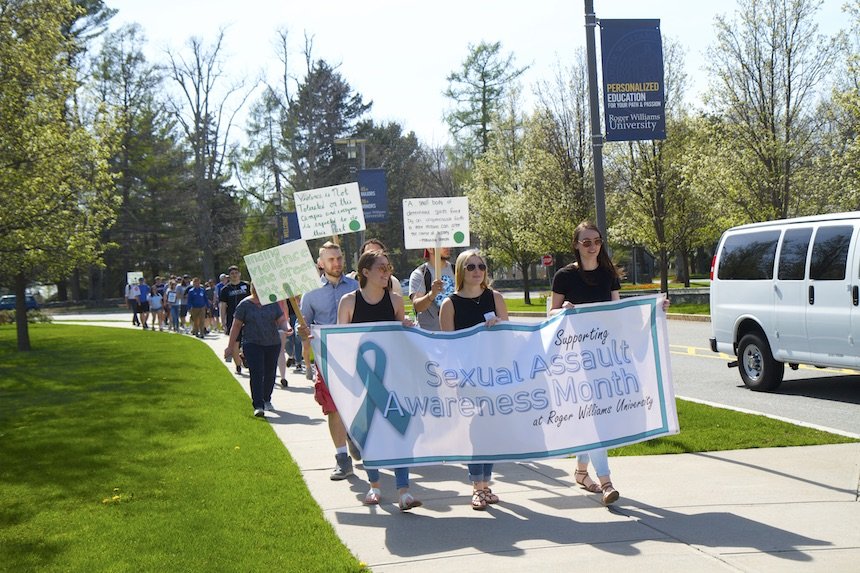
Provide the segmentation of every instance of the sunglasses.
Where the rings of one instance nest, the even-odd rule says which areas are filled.
[[[392,273],[394,272],[394,268],[393,265],[389,264],[382,264],[380,265],[375,265],[375,266],[371,268],[376,271]]]
[[[588,239],[576,241],[581,245],[586,248],[590,248],[593,244],[598,247],[602,245],[603,240],[599,238],[594,239]]]
[[[482,271],[486,271],[487,267],[485,264],[481,263],[477,264],[471,263],[466,265],[465,264],[465,269],[470,272],[474,271],[477,268],[481,270]]]

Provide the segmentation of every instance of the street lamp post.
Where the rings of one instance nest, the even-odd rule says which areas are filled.
[[[355,160],[360,152],[359,162],[360,170],[366,170],[366,161],[365,144],[368,139],[360,138],[344,138],[335,140],[335,145],[342,145],[346,146],[347,154],[347,158],[351,160]],[[365,239],[365,230],[358,232],[354,260],[354,268],[358,267],[358,259],[360,255],[359,251]],[[351,174],[355,174],[354,180],[357,180],[357,174],[354,167],[350,167]]]

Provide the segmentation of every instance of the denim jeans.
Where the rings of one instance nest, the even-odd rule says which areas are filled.
[[[468,464],[469,480],[473,482],[490,481],[492,474],[493,464]]]
[[[606,449],[598,449],[587,452],[581,452],[577,454],[577,463],[580,464],[582,463],[587,464],[590,460],[596,472],[597,476],[609,476],[610,474],[608,459],[608,453]]]
[[[409,488],[409,468],[407,467],[394,468],[396,489]],[[367,468],[366,470],[369,482],[374,483],[379,481],[380,477],[380,473],[378,469],[372,468]]]
[[[270,401],[275,381],[280,344],[274,345],[262,345],[245,342],[242,347],[249,372],[252,404],[254,408],[263,408],[265,402]]]
[[[170,314],[171,324],[174,331],[178,331],[179,327],[179,305],[175,304],[170,306]]]

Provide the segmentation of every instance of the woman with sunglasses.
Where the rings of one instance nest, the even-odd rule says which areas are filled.
[[[370,250],[361,254],[356,271],[360,289],[342,296],[338,306],[338,324],[386,321],[399,321],[406,326],[413,326],[412,321],[405,319],[405,314],[403,297],[390,291],[390,279],[393,269],[386,254],[382,251]],[[414,498],[409,491],[409,467],[394,468],[395,480],[399,495],[399,509],[405,511],[421,506],[422,502]],[[367,471],[370,488],[364,500],[365,505],[379,505],[381,496],[379,469],[368,468]]]
[[[577,304],[620,300],[620,283],[619,274],[603,246],[603,238],[596,225],[585,220],[576,227],[573,239],[573,251],[575,262],[559,270],[553,278],[550,317]],[[621,496],[611,483],[607,449],[603,448],[577,454],[575,481],[584,489],[593,493],[602,493],[602,500],[605,506],[614,503]],[[600,484],[595,483],[588,473],[588,464],[591,460],[597,474]]]
[[[444,300],[440,308],[440,326],[442,331],[452,331],[464,329],[483,323],[490,327],[508,318],[508,311],[503,296],[499,292],[489,288],[486,262],[478,250],[467,250],[459,255],[455,264],[455,292]],[[498,496],[488,487],[492,476],[493,464],[468,464],[469,479],[473,485],[473,493],[470,506],[475,510],[485,510],[488,505],[500,502]]]

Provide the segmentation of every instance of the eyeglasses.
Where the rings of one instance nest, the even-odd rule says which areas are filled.
[[[393,273],[394,269],[393,265],[389,264],[379,264],[381,265],[376,265],[372,267],[372,270],[381,272],[386,273],[384,272]]]
[[[471,263],[466,265],[465,264],[465,269],[470,272],[474,271],[477,268],[481,270],[482,271],[486,271],[487,267],[484,263],[474,264],[475,263]]]
[[[600,238],[592,239],[588,239],[576,241],[581,245],[586,248],[590,248],[593,244],[598,247],[602,246],[603,240]]]

